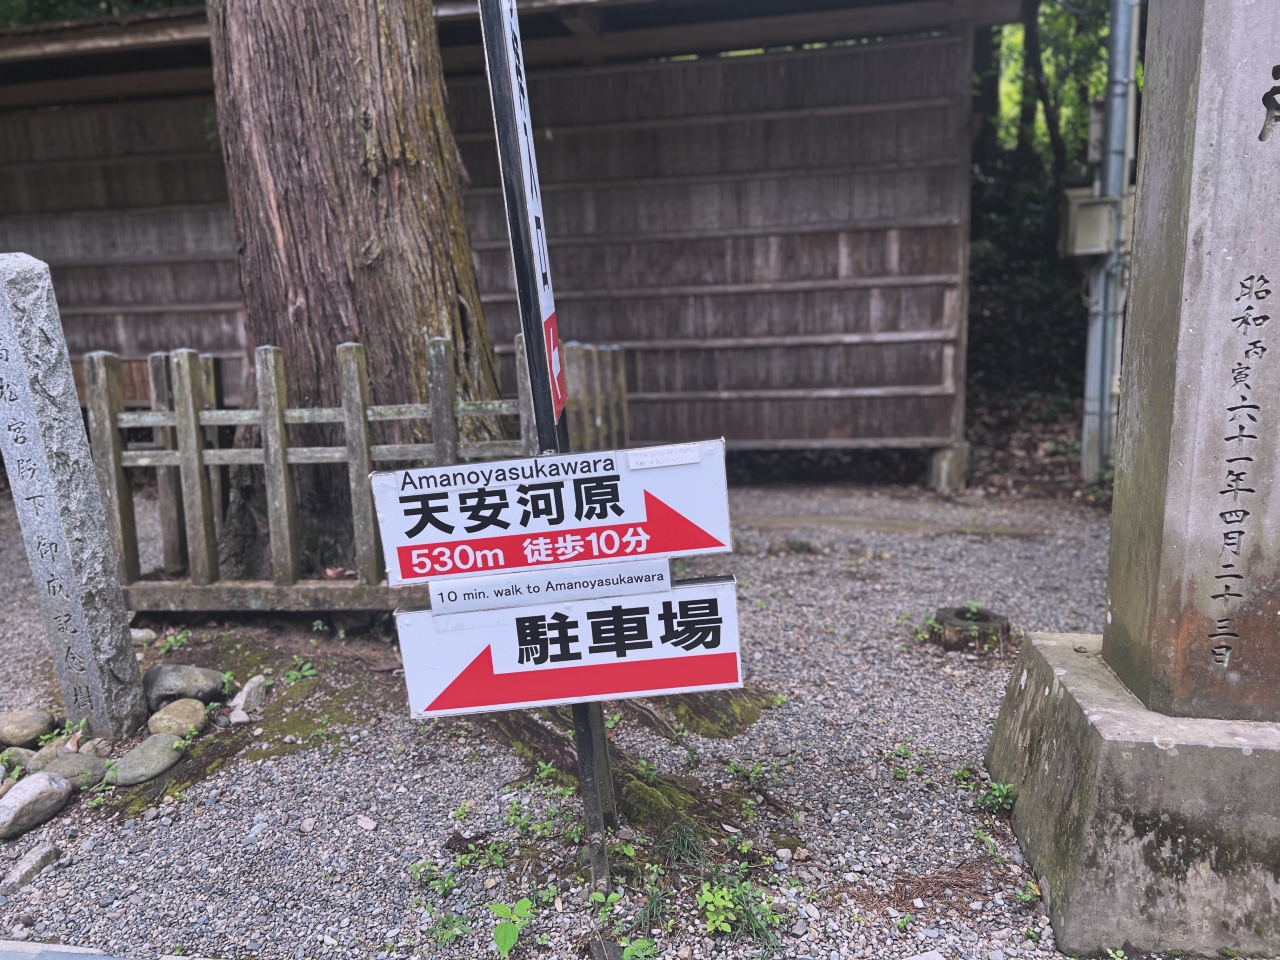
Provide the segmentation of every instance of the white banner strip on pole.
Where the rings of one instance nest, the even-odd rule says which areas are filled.
[[[548,570],[532,569],[501,574],[443,581],[433,586],[431,592],[431,610],[434,616],[528,605],[532,603],[582,600],[606,596],[620,596],[671,590],[670,560],[654,558]]]

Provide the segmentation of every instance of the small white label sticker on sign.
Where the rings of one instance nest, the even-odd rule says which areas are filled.
[[[636,449],[627,451],[628,465],[631,470],[639,470],[688,464],[700,463],[700,452],[698,444],[682,444],[677,445]]]
[[[656,558],[633,561],[624,561],[564,569],[530,570],[436,582],[431,589],[432,614],[439,615],[523,606],[535,603],[583,600],[599,597],[651,593],[671,588],[669,560]]]

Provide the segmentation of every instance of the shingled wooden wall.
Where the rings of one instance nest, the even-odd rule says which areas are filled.
[[[234,228],[230,215],[221,154],[208,137],[212,115],[212,95],[0,112],[0,250],[26,252],[50,263],[68,345],[80,378],[80,356],[94,350],[109,350],[125,356],[126,395],[139,403],[147,397],[145,358],[150,352],[189,347],[224,358],[226,399],[237,400],[246,350]]]
[[[793,52],[532,72],[531,95],[558,312],[563,338],[620,341],[627,347],[632,436],[639,441],[687,440],[723,435],[736,447],[946,446],[961,438],[968,218],[970,30]],[[452,120],[472,182],[467,207],[494,341],[509,342],[518,325],[486,86],[482,76],[450,83]]]
[[[970,28],[789,52],[532,71],[531,94],[562,338],[625,345],[633,442],[725,437],[736,447],[949,446],[962,437],[968,216]],[[150,351],[189,347],[227,357],[227,398],[234,402],[246,353],[232,228],[220,155],[210,140],[212,96],[191,96],[0,113],[0,250],[22,250],[51,263],[72,356],[103,348],[141,361]],[[519,327],[484,75],[450,78],[451,117],[472,183],[466,203],[494,343],[508,345]],[[145,363],[126,365],[126,394],[145,399]],[[503,370],[508,394],[515,391],[509,346]]]

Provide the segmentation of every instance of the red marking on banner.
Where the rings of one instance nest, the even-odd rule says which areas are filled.
[[[499,674],[494,672],[490,647],[486,647],[423,712],[427,712],[519,703],[574,699],[644,691],[731,684],[740,681],[736,653],[711,654]]]
[[[562,350],[558,330],[558,321],[554,310],[542,323],[555,416],[559,420],[567,402],[567,391]]]
[[[723,547],[723,543],[649,492],[645,491],[645,520],[636,522],[540,531],[486,538],[401,546],[396,549],[403,580],[421,580],[436,576],[548,567],[610,559],[628,559]],[[557,539],[571,534],[580,541],[581,551],[573,556],[561,557],[555,549]],[[542,539],[548,541],[548,559],[529,561],[525,543]],[[641,533],[649,537],[641,550]]]

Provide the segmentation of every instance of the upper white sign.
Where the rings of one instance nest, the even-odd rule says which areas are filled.
[[[604,560],[730,552],[731,547],[723,439],[676,447],[677,454],[665,459],[659,447],[634,464],[628,451],[606,451],[375,473],[371,478],[390,585],[506,571],[596,563]]]

